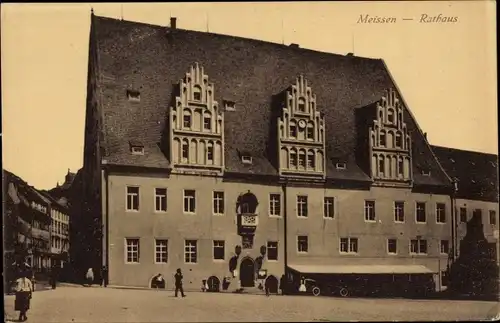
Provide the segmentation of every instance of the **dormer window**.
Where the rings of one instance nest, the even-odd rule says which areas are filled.
[[[193,99],[196,101],[201,101],[201,88],[199,86],[195,86],[193,89]]]
[[[144,155],[144,148],[143,144],[139,142],[134,142],[132,141],[128,144],[130,144],[130,149],[132,154],[135,155]]]
[[[224,103],[225,111],[234,111],[236,110],[235,106],[235,102],[228,100],[224,100]]]
[[[431,175],[431,171],[429,170],[422,170],[422,172],[421,172],[423,176],[430,176]]]
[[[240,157],[242,158],[241,159],[244,164],[252,164],[252,157],[248,155],[244,155]]]
[[[301,112],[306,112],[306,106],[304,98],[299,98],[298,103],[298,111]]]
[[[346,169],[346,163],[336,163],[336,169],[342,170]]]
[[[126,92],[128,100],[131,101],[135,102],[139,102],[140,100],[140,92],[135,90],[127,90]]]

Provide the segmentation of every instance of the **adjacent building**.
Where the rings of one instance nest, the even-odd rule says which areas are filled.
[[[383,60],[327,53],[244,38],[178,29],[174,17],[169,28],[101,17],[92,14],[90,31],[84,161],[82,170],[79,263],[97,268],[107,265],[110,285],[150,286],[152,277],[160,273],[167,277],[167,287],[176,268],[184,270],[186,289],[199,289],[203,280],[218,286],[226,279],[232,286],[253,287],[261,278],[276,281],[282,276],[305,275],[309,273],[403,275],[411,282],[412,276],[433,275],[436,290],[442,289],[444,276],[452,258],[454,181],[444,170],[407,104]]]

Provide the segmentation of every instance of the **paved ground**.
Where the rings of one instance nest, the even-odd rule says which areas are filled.
[[[171,291],[130,290],[94,287],[90,288],[78,287],[59,287],[55,290],[45,290],[34,293],[28,322],[152,322],[183,322],[192,321],[211,322],[300,321],[389,321],[398,320],[415,321],[438,320],[442,321],[455,320],[474,320],[493,319],[500,311],[499,304],[494,302],[469,301],[428,300],[376,299],[366,299],[301,296],[279,296],[247,295],[219,293],[188,293],[186,298],[174,298]],[[6,321],[15,321],[18,315],[14,310],[14,296],[5,296]]]

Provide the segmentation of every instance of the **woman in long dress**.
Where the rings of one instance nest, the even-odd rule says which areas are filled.
[[[15,310],[20,312],[19,317],[19,321],[26,321],[27,319],[26,314],[30,307],[30,300],[32,296],[33,288],[32,282],[27,278],[28,275],[26,271],[23,271],[20,278],[16,280],[16,291],[15,306]]]

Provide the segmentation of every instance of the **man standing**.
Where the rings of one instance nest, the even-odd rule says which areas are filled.
[[[181,292],[181,296],[184,297],[185,297],[182,285],[182,282],[183,276],[180,268],[178,268],[175,275],[174,274],[175,280],[175,297],[177,297],[179,291]]]
[[[52,289],[56,289],[58,276],[58,268],[57,263],[55,260],[54,263],[52,267],[51,274],[51,283]]]
[[[101,286],[106,287],[107,287],[107,281],[108,271],[106,266],[103,266],[101,270]]]

